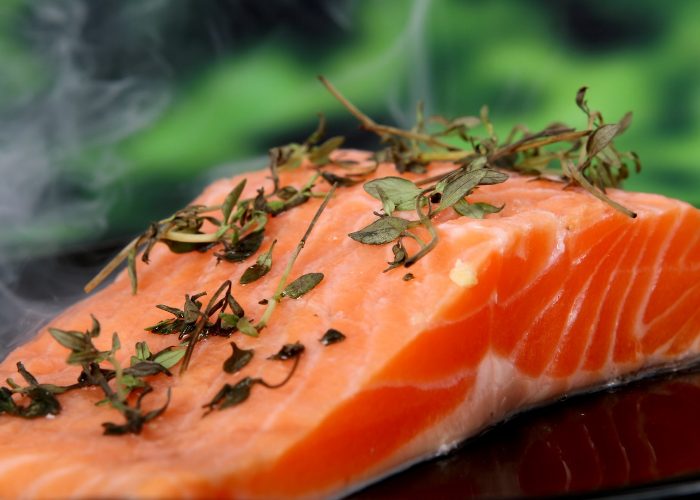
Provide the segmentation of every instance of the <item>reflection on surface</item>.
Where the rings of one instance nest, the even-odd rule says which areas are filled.
[[[578,397],[546,409],[536,410],[504,424],[469,442],[448,456],[419,465],[358,493],[353,499],[396,497],[405,498],[463,498],[525,496],[589,492],[637,486],[700,472],[700,374],[693,373],[638,383],[616,391]]]

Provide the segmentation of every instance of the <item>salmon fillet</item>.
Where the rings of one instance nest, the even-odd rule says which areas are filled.
[[[480,187],[469,199],[506,207],[482,220],[443,214],[435,221],[440,242],[434,250],[410,268],[415,279],[402,281],[403,270],[381,273],[392,258],[391,246],[363,245],[346,236],[373,221],[380,204],[357,186],[340,188],[326,208],[293,268],[293,275],[323,272],[326,278],[303,298],[283,301],[259,338],[234,334],[238,347],[255,350],[255,358],[238,374],[225,373],[221,366],[231,353],[228,339],[212,337],[199,341],[185,375],[151,377],[155,392],[144,405],[162,406],[168,386],[173,394],[167,412],[147,425],[140,435],[104,436],[100,423],[114,418],[114,409],[94,406],[103,396],[97,388],[86,388],[61,395],[62,412],[56,417],[25,420],[0,414],[0,494],[5,497],[216,497],[249,498],[339,496],[422,459],[446,452],[457,443],[516,412],[581,389],[598,386],[653,367],[694,362],[700,350],[700,211],[685,203],[660,196],[609,190],[610,197],[638,213],[637,219],[628,218],[579,189],[564,189],[561,184],[512,175],[506,183]],[[175,344],[172,337],[155,335],[143,330],[166,317],[156,304],[181,304],[186,293],[213,292],[228,278],[235,283],[233,293],[249,315],[258,319],[265,307],[257,302],[272,295],[283,268],[322,200],[313,200],[269,220],[262,251],[277,240],[271,272],[253,285],[237,285],[239,277],[255,258],[239,264],[219,263],[208,253],[173,254],[162,244],[153,248],[150,265],[139,268],[139,293],[132,296],[127,273],[56,318],[50,326],[86,331],[93,315],[101,321],[103,334],[94,340],[99,349],[109,349],[111,332],[118,332],[124,347],[146,339],[153,351]],[[67,351],[44,330],[0,363],[0,378],[15,377],[18,360],[43,383],[72,384],[81,368],[66,364]],[[203,407],[223,385],[251,375],[274,383],[287,377],[289,364],[265,360],[285,343],[301,342],[307,347],[290,382],[275,390],[256,387],[244,404],[203,416]],[[246,196],[254,196],[257,187],[272,185],[265,170],[212,183],[195,203],[218,204],[243,177],[247,178]],[[309,178],[307,168],[281,174],[283,183],[300,186]],[[331,327],[347,336],[343,342],[325,347],[318,340]],[[392,166],[384,163],[373,176],[396,175]],[[430,167],[431,176],[450,167],[439,164]],[[127,364],[130,349],[119,351]]]

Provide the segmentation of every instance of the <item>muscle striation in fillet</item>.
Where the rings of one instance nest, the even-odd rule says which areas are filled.
[[[328,205],[293,268],[293,276],[323,272],[323,282],[299,300],[284,299],[258,339],[235,334],[237,346],[257,352],[252,362],[236,375],[223,372],[222,363],[232,354],[227,338],[207,338],[198,344],[185,375],[152,378],[156,392],[144,404],[161,405],[166,386],[173,388],[170,408],[137,436],[102,436],[101,422],[115,418],[113,409],[94,406],[102,397],[97,389],[85,389],[61,395],[63,411],[53,419],[24,420],[0,414],[0,495],[7,497],[106,497],[123,496],[272,498],[338,496],[448,448],[511,414],[563,395],[667,363],[691,363],[700,351],[700,211],[684,203],[655,195],[609,191],[610,197],[639,214],[632,220],[578,189],[515,175],[502,184],[481,187],[469,199],[506,207],[482,220],[443,214],[435,222],[440,241],[434,250],[409,269],[415,278],[404,282],[402,269],[382,273],[393,257],[390,246],[363,245],[346,236],[373,221],[379,204],[358,186],[341,188]],[[94,342],[107,350],[112,330],[118,332],[124,347],[146,339],[153,350],[175,344],[173,338],[143,331],[165,317],[155,304],[181,304],[185,293],[214,292],[226,278],[235,282],[254,259],[238,264],[219,263],[208,253],[175,254],[157,244],[149,265],[139,267],[139,295],[132,296],[127,275],[64,312],[50,324],[58,328],[86,330],[92,313],[101,321],[104,334]],[[271,272],[255,283],[234,286],[233,294],[253,319],[258,319],[265,308],[258,301],[271,297],[288,258],[322,200],[315,199],[269,220],[262,251],[277,239]],[[67,352],[44,331],[9,355],[0,365],[0,379],[14,375],[19,360],[43,383],[73,383],[80,370],[65,363]],[[254,389],[246,403],[202,417],[203,407],[225,383],[234,383],[244,376],[262,377],[271,383],[285,379],[290,364],[265,360],[285,343],[298,342],[307,346],[292,379],[278,390]],[[195,202],[219,205],[241,176],[211,184]],[[257,187],[272,186],[266,171],[247,173],[246,196],[254,196]],[[282,174],[284,184],[303,185],[310,173],[303,168]],[[318,341],[330,327],[346,335],[345,341],[327,347]],[[375,176],[395,175],[392,165],[381,165]],[[430,175],[449,167],[435,164]]]

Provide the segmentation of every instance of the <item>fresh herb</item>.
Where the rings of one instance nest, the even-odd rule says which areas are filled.
[[[266,327],[277,305],[284,296],[291,296],[288,292],[296,293],[301,292],[299,297],[310,290],[320,282],[323,277],[322,273],[310,273],[314,276],[309,279],[309,275],[305,275],[291,283],[290,286],[303,278],[303,280],[291,290],[287,290],[287,280],[291,272],[293,266],[298,256],[304,247],[314,227],[336,190],[337,186],[335,183],[326,194],[321,204],[314,215],[306,230],[289,259],[273,295],[268,301],[267,306],[260,320],[255,326],[256,331],[259,332]]]
[[[58,386],[50,384],[40,384],[36,378],[27,370],[22,363],[18,361],[17,366],[18,372],[26,382],[27,386],[20,386],[11,378],[7,379],[8,388],[4,387],[0,388],[0,414],[4,413],[22,418],[29,419],[51,415],[58,415],[62,409],[56,395],[71,390],[71,386]],[[21,395],[29,400],[28,405],[17,404],[13,398],[13,394]]]
[[[395,257],[386,270],[401,266],[409,267],[433,249],[439,238],[431,219],[450,207],[460,216],[480,218],[504,209],[487,203],[470,203],[467,198],[479,186],[505,182],[509,176],[504,171],[513,171],[581,187],[619,211],[634,218],[636,214],[609,198],[604,190],[609,187],[618,187],[629,176],[630,164],[639,172],[640,166],[638,158],[634,153],[620,153],[614,147],[613,140],[627,129],[631,120],[631,113],[626,114],[619,123],[605,124],[600,113],[590,111],[585,100],[586,87],[577,92],[576,102],[588,118],[587,129],[579,131],[556,123],[534,134],[523,127],[515,127],[505,141],[500,142],[488,115],[488,108],[483,107],[479,117],[462,117],[452,120],[434,116],[430,121],[442,127],[428,134],[420,104],[417,113],[417,124],[411,131],[379,124],[363,113],[323,77],[318,77],[329,91],[361,124],[362,128],[377,134],[388,147],[374,154],[375,161],[392,161],[399,172],[423,172],[432,161],[452,162],[456,168],[444,174],[414,182],[402,177],[387,177],[368,181],[364,186],[366,192],[381,202],[383,211],[374,222],[348,236],[362,243],[375,245],[397,242],[392,249]],[[420,250],[410,257],[401,243],[402,237],[409,237],[419,242]],[[426,229],[432,238],[427,243],[410,230],[419,227]],[[412,211],[417,212],[417,219],[398,218],[393,212]],[[474,135],[471,130],[481,125],[487,135]],[[552,164],[559,164],[559,169],[552,171]]]
[[[331,163],[330,154],[342,145],[344,137],[333,137],[321,142],[325,131],[325,120],[321,114],[317,129],[301,144],[294,143],[271,149],[269,167],[274,186],[273,191],[267,195],[263,188],[258,189],[256,197],[244,200],[242,196],[246,183],[245,179],[235,186],[220,205],[209,206],[193,205],[180,210],[171,216],[152,224],[123,249],[85,286],[85,291],[90,292],[112,273],[126,259],[133,295],[137,292],[138,284],[136,268],[137,256],[141,251],[141,262],[148,263],[151,250],[158,241],[166,244],[172,252],[181,253],[196,251],[206,251],[220,245],[222,249],[214,253],[218,261],[239,262],[246,260],[257,252],[264,240],[264,232],[268,219],[303,204],[316,195],[312,190],[316,181],[320,177],[333,184],[345,186],[355,184],[355,180],[319,170]],[[318,169],[300,189],[290,186],[280,186],[279,171],[298,168],[306,161]],[[270,269],[265,262],[258,262],[258,266],[244,278],[255,281]]]
[[[276,243],[276,240],[274,240],[268,251],[262,254],[258,257],[257,262],[245,270],[239,281],[240,284],[249,284],[259,279],[265,275],[270,271],[272,264],[272,252]]]
[[[187,369],[196,343],[202,338],[208,336],[217,336],[228,337],[236,331],[256,337],[258,333],[252,326],[250,320],[245,317],[245,311],[232,295],[232,284],[230,280],[226,280],[213,295],[203,310],[203,303],[199,299],[205,296],[207,292],[202,292],[191,296],[185,294],[185,302],[182,309],[164,305],[155,306],[174,316],[159,322],[155,325],[147,327],[146,330],[160,335],[177,334],[179,339],[187,342],[183,357],[180,373],[184,373]]]
[[[260,378],[245,377],[233,385],[229,384],[225,384],[212,399],[209,403],[202,406],[207,409],[203,416],[205,416],[215,410],[221,410],[239,405],[247,400],[250,396],[253,385],[260,385],[269,389],[276,389],[285,385],[293,376],[298,366],[301,355],[304,351],[304,346],[298,343],[284,345],[276,355],[272,356],[267,359],[282,360],[288,360],[293,359],[293,365],[286,377],[280,382],[276,384],[272,384]]]
[[[307,273],[296,279],[286,286],[281,295],[287,297],[294,299],[298,299],[313,289],[322,281],[324,277],[323,273]]]
[[[286,344],[275,354],[266,359],[273,360],[283,360],[294,359],[298,357],[303,353],[305,349],[304,345],[299,342],[296,342],[292,344]]]
[[[142,406],[143,399],[154,390],[145,378],[161,374],[171,375],[169,369],[177,363],[184,353],[184,348],[172,346],[153,354],[146,342],[137,342],[129,367],[122,367],[115,355],[122,348],[118,335],[113,333],[111,349],[107,351],[98,350],[92,340],[100,335],[100,323],[92,316],[92,327],[84,332],[49,328],[49,333],[57,342],[70,351],[66,363],[82,367],[76,383],[64,386],[41,383],[27,370],[21,362],[17,363],[17,369],[27,385],[23,386],[8,378],[8,387],[0,387],[0,412],[23,418],[34,418],[59,414],[62,408],[57,397],[63,393],[88,387],[99,387],[106,397],[99,404],[108,404],[121,413],[125,421],[121,425],[109,422],[103,424],[105,434],[116,435],[131,433],[139,434],[144,425],[161,415],[166,409],[170,400],[169,388],[165,404],[159,408],[144,413]],[[28,400],[27,405],[15,399],[15,395]],[[110,368],[101,365],[109,362]],[[130,403],[133,394],[136,401]]]
[[[338,330],[331,328],[326,331],[319,341],[325,346],[331,345],[345,340],[346,336]]]
[[[239,371],[247,365],[252,359],[254,354],[254,350],[246,350],[238,347],[235,342],[231,342],[230,344],[232,348],[232,355],[223,363],[223,370],[227,373],[233,374]]]

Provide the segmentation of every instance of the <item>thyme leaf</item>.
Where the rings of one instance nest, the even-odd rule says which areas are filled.
[[[283,345],[281,349],[277,353],[273,355],[268,357],[267,359],[272,360],[286,360],[293,359],[299,357],[303,353],[305,349],[304,345],[299,342],[288,344]]]
[[[288,344],[282,347],[278,353],[267,359],[284,360],[293,359],[293,366],[287,375],[281,382],[274,384],[268,382],[261,378],[246,377],[240,380],[235,384],[225,384],[209,402],[202,406],[207,409],[203,416],[206,416],[215,410],[221,410],[239,405],[247,400],[250,396],[253,385],[260,385],[269,389],[277,389],[287,384],[294,374],[298,366],[301,356],[304,351],[304,346],[298,342],[293,344]]]
[[[422,190],[408,179],[397,177],[384,177],[386,178],[375,179],[364,184],[363,189],[373,197],[384,202],[383,198],[390,200],[398,211],[413,210],[415,206],[415,200]]]
[[[411,222],[402,218],[391,216],[384,216],[358,231],[349,234],[350,238],[361,243],[376,245],[382,245],[393,241],[400,237],[408,229]]]
[[[341,342],[345,340],[346,336],[342,333],[336,329],[330,328],[324,334],[319,340],[322,345],[326,346]]]
[[[239,284],[249,284],[259,279],[265,275],[270,271],[272,264],[272,252],[277,241],[278,240],[274,240],[271,245],[268,251],[259,256],[255,264],[246,269],[239,280]]]
[[[476,219],[483,219],[486,214],[491,214],[500,212],[506,205],[503,205],[499,207],[483,202],[470,203],[463,199],[453,205],[453,209],[460,215]]]
[[[228,262],[240,262],[252,256],[259,248],[262,244],[264,237],[264,233],[260,231],[257,231],[249,234],[233,244],[225,243],[225,251],[214,253],[218,260],[224,260]]]
[[[296,279],[286,286],[281,295],[294,299],[298,299],[313,289],[322,281],[324,277],[323,273],[307,273]]]
[[[227,373],[232,374],[238,372],[248,364],[252,359],[254,354],[254,350],[246,350],[238,347],[235,342],[231,342],[230,344],[232,348],[232,355],[223,363],[223,370]]]

